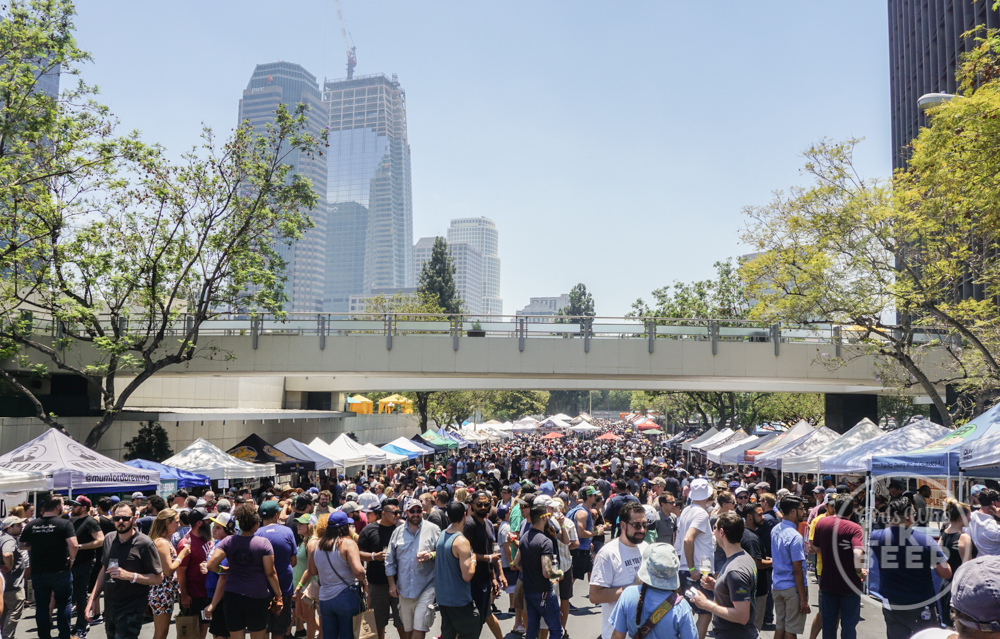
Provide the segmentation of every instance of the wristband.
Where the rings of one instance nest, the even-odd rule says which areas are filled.
[[[135,585],[136,581],[138,575],[137,573],[133,573],[133,576],[131,580],[131,583]]]

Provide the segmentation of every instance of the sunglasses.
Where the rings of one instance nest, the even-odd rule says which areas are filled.
[[[384,510],[383,513],[389,515],[394,516],[398,516],[401,512],[398,510]]]
[[[626,522],[626,523],[634,528],[639,529],[644,529],[648,528],[648,523],[644,521],[642,522],[636,523],[630,522]]]
[[[133,518],[130,516],[113,516],[112,519],[114,522],[129,521]]]
[[[423,514],[423,510],[420,508],[414,508],[407,511],[407,512],[411,514]]]

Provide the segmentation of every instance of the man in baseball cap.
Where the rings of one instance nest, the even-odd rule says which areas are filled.
[[[996,637],[1000,635],[1000,555],[983,556],[964,562],[954,574],[950,594],[941,599],[942,607],[947,609],[950,603],[954,625],[957,631],[959,639]]]

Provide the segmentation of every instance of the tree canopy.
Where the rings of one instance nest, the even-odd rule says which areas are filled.
[[[430,259],[424,263],[419,276],[418,292],[426,298],[436,300],[437,305],[447,314],[459,314],[463,312],[463,301],[459,294],[455,277],[456,269],[453,258],[450,254],[447,241],[441,237],[436,237],[433,245]]]

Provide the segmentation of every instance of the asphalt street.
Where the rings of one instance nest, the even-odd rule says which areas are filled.
[[[587,596],[588,587],[586,583],[577,581],[572,602],[578,609],[571,612],[567,626],[567,634],[573,639],[598,639],[600,635],[600,607],[590,605]],[[880,639],[885,637],[885,626],[879,604],[875,600],[865,597],[863,603],[862,618],[858,628],[858,639]],[[16,633],[16,639],[37,639],[36,625],[34,620],[35,608],[27,608]],[[514,617],[505,613],[499,614],[500,628],[505,634],[504,639],[517,639],[521,637],[511,632],[514,625]],[[817,604],[818,587],[812,577],[809,588],[813,611],[807,623],[807,632],[799,637],[807,638],[812,619],[818,609]],[[93,626],[86,639],[106,639],[103,626]],[[154,625],[150,622],[144,625],[140,639],[152,639]],[[496,604],[500,610],[505,611],[510,607],[507,595],[502,595]],[[432,632],[428,633],[428,638],[436,637],[440,631],[438,615]],[[385,634],[388,639],[397,639],[399,635],[391,625]],[[771,639],[773,632],[765,629],[760,635],[765,639]],[[485,627],[481,636],[485,639],[490,639],[490,631]],[[172,630],[169,637],[176,636]],[[710,629],[709,636],[714,636]],[[53,638],[58,636],[53,631]]]

